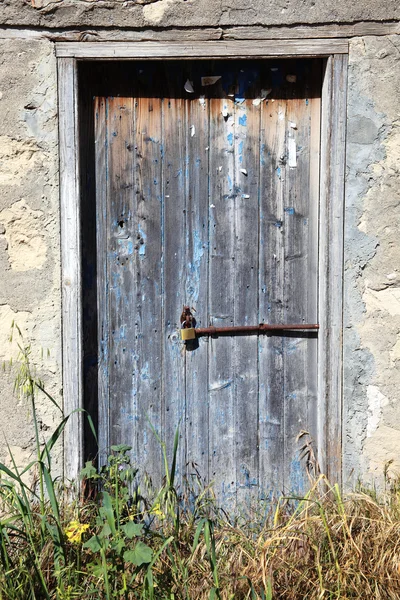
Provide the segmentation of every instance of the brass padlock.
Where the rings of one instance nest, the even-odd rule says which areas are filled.
[[[192,340],[196,338],[195,328],[191,327],[187,328],[181,328],[181,339],[184,341]]]

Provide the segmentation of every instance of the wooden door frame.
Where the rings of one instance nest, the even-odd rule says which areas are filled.
[[[67,426],[64,442],[64,473],[67,478],[76,479],[83,462],[83,413],[78,410],[83,408],[83,373],[81,249],[79,158],[78,61],[152,59],[226,59],[249,58],[260,59],[315,57],[325,58],[322,88],[319,231],[319,276],[318,309],[320,327],[318,349],[318,437],[316,441],[321,470],[333,481],[341,482],[342,459],[343,331],[343,249],[345,154],[348,49],[348,40],[334,39],[231,41],[210,41],[189,43],[171,42],[56,42],[58,81],[60,182],[61,224],[63,397],[65,415],[75,411]]]

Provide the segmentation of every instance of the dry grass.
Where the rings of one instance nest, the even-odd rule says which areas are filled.
[[[342,499],[338,486],[331,487],[324,477],[320,477],[305,498],[297,503],[284,499],[280,500],[274,513],[256,533],[250,524],[234,527],[220,519],[215,528],[215,548],[219,586],[219,598],[224,599],[259,598],[294,599],[357,598],[400,599],[400,493],[395,487],[379,497],[363,492],[353,493]],[[214,582],[209,566],[209,553],[204,539],[193,552],[182,544],[181,553],[187,556],[189,598],[209,599]],[[178,598],[186,598],[178,580],[172,582],[168,575],[173,570],[169,556],[165,552],[155,568],[161,582],[166,577]]]

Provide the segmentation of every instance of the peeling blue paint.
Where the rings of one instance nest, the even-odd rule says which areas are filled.
[[[293,493],[300,494],[304,492],[304,471],[301,464],[300,460],[298,458],[291,460],[290,469],[290,478],[291,492]]]
[[[195,230],[193,233],[193,260],[188,263],[188,279],[186,291],[190,298],[190,302],[194,303],[198,301],[200,286],[200,271],[201,263],[204,253],[204,245],[199,231]]]
[[[295,209],[292,207],[285,207],[284,210],[284,212],[290,215],[294,215],[295,213]]]
[[[276,173],[279,179],[281,179],[281,168],[278,166],[276,169]]]
[[[239,125],[246,127],[247,125],[247,116],[248,115],[244,114],[239,117]]]
[[[147,235],[143,229],[142,228],[140,224],[138,226],[138,230],[143,242],[140,246],[139,249],[139,255],[142,257],[144,257],[146,253],[146,245]]]
[[[233,146],[234,141],[234,137],[232,132],[227,135],[227,140],[230,146]]]

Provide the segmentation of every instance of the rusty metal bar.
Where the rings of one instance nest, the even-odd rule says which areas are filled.
[[[253,326],[238,326],[216,327],[211,326],[203,328],[196,328],[195,331],[197,337],[206,336],[210,336],[222,334],[232,335],[233,334],[249,334],[247,335],[259,334],[271,332],[289,331],[315,331],[319,329],[319,325],[317,324],[269,325],[271,324],[261,324]]]

